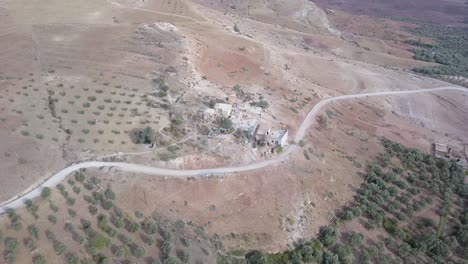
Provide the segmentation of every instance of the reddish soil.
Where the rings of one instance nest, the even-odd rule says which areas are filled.
[[[311,131],[302,150],[293,155],[287,162],[261,171],[230,175],[224,178],[182,179],[163,178],[116,172],[98,175],[105,180],[109,180],[119,196],[118,204],[123,208],[142,211],[146,214],[162,214],[174,220],[181,219],[203,226],[209,234],[219,234],[228,250],[257,248],[272,251],[277,251],[291,246],[294,241],[315,236],[320,227],[334,220],[334,211],[351,201],[356,189],[362,182],[362,178],[357,174],[366,166],[366,161],[373,160],[384,151],[379,141],[382,136],[428,152],[433,142],[446,142],[458,149],[468,140],[465,132],[468,128],[461,120],[466,114],[467,96],[454,92],[441,94],[394,97],[336,103],[324,109],[323,117],[329,115],[326,127],[317,125]],[[309,153],[309,159],[305,158],[304,151]],[[428,108],[438,108],[432,113]],[[356,230],[364,229],[356,224]],[[369,234],[370,240],[374,236]]]
[[[468,6],[465,1],[453,0],[393,0],[391,1],[385,0],[314,0],[315,3],[324,8],[329,8],[341,10],[355,14],[379,17],[400,17],[413,19],[436,23],[447,24],[461,24],[468,16]]]

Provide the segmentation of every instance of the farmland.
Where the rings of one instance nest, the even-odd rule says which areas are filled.
[[[351,263],[355,262],[366,263],[415,263],[433,261],[457,261],[466,257],[468,242],[466,238],[466,226],[468,222],[466,208],[467,186],[463,184],[464,177],[463,168],[454,161],[447,161],[433,158],[432,154],[424,154],[415,149],[408,148],[387,139],[381,139],[385,149],[377,161],[368,161],[366,171],[362,175],[364,182],[358,190],[354,201],[338,212],[337,219],[334,224],[322,227],[317,239],[305,242],[295,250],[279,254],[265,255],[259,252],[252,252],[246,255],[248,263],[299,263],[303,262]]]
[[[216,239],[208,237],[200,227],[181,221],[172,222],[156,215],[145,215],[139,211],[126,211],[119,208],[115,201],[118,197],[108,184],[84,172],[79,172],[62,184],[53,189],[43,189],[41,198],[35,201],[25,200],[26,208],[14,211],[10,210],[0,218],[2,263],[108,263],[112,261],[120,261],[124,263],[136,263],[142,261],[146,263],[215,263],[216,258],[215,245],[220,246]]]
[[[405,263],[462,262],[466,255],[466,189],[457,164],[430,155],[433,144],[444,146],[462,162],[468,140],[468,94],[461,84],[466,78],[466,32],[462,31],[466,10],[464,1],[384,1],[232,0],[109,0],[103,1],[19,0],[0,2],[0,200],[16,208],[0,216],[0,263],[289,263],[293,262],[358,263]]]

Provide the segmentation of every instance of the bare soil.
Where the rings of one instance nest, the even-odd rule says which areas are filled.
[[[240,89],[254,98],[268,101],[270,106],[259,119],[263,128],[288,128],[292,138],[296,129],[312,106],[322,99],[332,96],[365,92],[440,87],[447,83],[411,74],[407,69],[428,64],[414,61],[402,41],[413,38],[400,30],[406,24],[337,12],[329,14],[305,0],[285,1],[211,1],[155,0],[83,1],[71,3],[55,0],[36,2],[20,0],[0,3],[0,164],[0,200],[6,200],[71,163],[86,160],[110,159],[177,168],[195,168],[231,165],[258,160],[266,157],[226,136],[211,138],[198,132],[199,124],[214,126],[200,118],[210,98],[225,99]],[[428,151],[433,142],[446,142],[457,148],[467,141],[467,96],[454,93],[439,93],[354,101],[329,106],[322,115],[322,125],[312,129],[301,151],[284,163],[265,170],[219,178],[176,180],[110,172],[93,172],[111,183],[118,194],[118,204],[128,210],[138,209],[149,215],[162,215],[174,220],[183,219],[205,227],[210,235],[219,234],[228,249],[263,249],[274,251],[284,249],[300,239],[313,236],[321,226],[333,220],[334,211],[348,202],[362,179],[355,173],[382,150],[378,138],[382,136]],[[151,125],[159,134],[160,144],[153,149],[130,142],[129,131]],[[158,97],[159,88],[152,79],[164,78],[170,88],[167,96]],[[176,136],[172,133],[171,121],[179,116],[183,121]],[[170,146],[177,149],[166,163],[160,153],[168,154]]]
[[[468,8],[465,1],[453,0],[446,0],[442,1],[434,0],[415,0],[407,1],[403,0],[391,1],[380,0],[376,1],[372,0],[354,0],[350,1],[338,0],[333,1],[315,0],[314,2],[320,6],[326,8],[331,8],[346,11],[354,14],[381,17],[396,17],[420,20],[429,22],[445,24],[463,24],[463,20],[467,18]]]
[[[465,132],[466,124],[459,124],[467,110],[467,97],[458,93],[425,95],[421,105],[420,96],[411,95],[333,104],[324,111],[323,116],[329,115],[326,128],[319,125],[312,130],[302,150],[286,162],[265,170],[220,178],[176,180],[113,172],[101,177],[112,182],[112,186],[125,198],[118,201],[124,208],[135,208],[148,214],[157,212],[173,219],[189,220],[204,227],[209,234],[219,234],[228,250],[257,248],[269,251],[277,251],[292,246],[293,242],[315,236],[320,227],[334,221],[334,212],[351,201],[355,191],[362,183],[362,179],[358,174],[366,165],[366,161],[373,160],[383,151],[380,142],[381,137],[386,137],[412,147],[428,152],[433,142],[445,142],[460,150],[468,139]],[[425,111],[429,105],[441,110],[436,112]],[[309,160],[305,157],[303,151],[309,152]]]

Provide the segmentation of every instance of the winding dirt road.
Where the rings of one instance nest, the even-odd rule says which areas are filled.
[[[0,214],[4,213],[8,208],[18,208],[24,205],[24,200],[36,198],[40,196],[41,192],[44,187],[54,187],[65,179],[70,174],[81,169],[88,168],[99,168],[106,167],[134,173],[172,177],[193,177],[222,176],[228,174],[255,170],[271,166],[277,163],[284,162],[289,156],[292,153],[298,149],[297,143],[305,137],[307,131],[315,121],[317,115],[322,108],[326,105],[333,102],[371,97],[399,95],[450,90],[455,91],[468,92],[468,89],[457,87],[441,87],[436,88],[413,90],[395,91],[366,93],[351,95],[344,95],[325,99],[317,103],[306,116],[303,122],[297,131],[294,141],[283,153],[274,158],[270,159],[233,167],[228,167],[212,168],[192,170],[184,170],[161,168],[135,164],[116,162],[104,162],[96,161],[84,162],[72,165],[64,169],[52,176],[47,180],[7,201],[0,204]]]

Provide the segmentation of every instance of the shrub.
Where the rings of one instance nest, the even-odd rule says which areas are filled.
[[[10,227],[14,230],[18,232],[19,231],[22,229],[22,223],[18,220],[19,221],[15,221],[11,222]]]
[[[323,252],[322,249],[322,245],[319,241],[315,240],[304,244],[300,249],[300,251],[302,255],[303,261],[308,263],[311,262],[319,263],[322,259]]]
[[[106,233],[111,237],[115,237],[117,234],[117,230],[110,227],[107,227]]]
[[[392,182],[394,183],[394,184],[401,189],[405,189],[407,188],[407,184],[403,181],[400,180],[396,180]]]
[[[155,239],[153,237],[149,236],[145,238],[144,241],[147,245],[152,245],[155,241]]]
[[[142,247],[135,247],[132,251],[132,253],[135,257],[140,258],[144,256],[145,252],[144,248]]]
[[[58,212],[59,208],[59,207],[54,204],[50,201],[49,204],[50,209],[54,212]]]
[[[137,144],[153,144],[155,140],[155,131],[149,126],[141,130],[137,130],[132,133],[131,132],[132,141]]]
[[[76,231],[74,230],[76,230],[74,225],[72,223],[68,222],[65,224],[65,230],[72,233]]]
[[[145,215],[140,211],[135,211],[135,216],[140,219]]]
[[[230,118],[222,117],[221,117],[218,122],[219,122],[219,126],[224,129],[228,130],[232,128],[233,124],[231,119]]]
[[[6,263],[11,264],[15,262],[16,260],[16,253],[13,251],[8,251],[4,253],[4,259]]]
[[[127,229],[129,232],[134,233],[138,231],[140,229],[141,225],[138,222],[134,222],[130,224]]]
[[[101,214],[97,217],[98,221],[98,226],[100,229],[105,230],[107,227],[108,223],[108,219],[106,215]]]
[[[36,264],[47,264],[47,261],[44,256],[40,255],[38,255],[33,258],[33,263]]]
[[[258,102],[254,102],[249,105],[253,106],[260,107],[264,109],[267,109],[269,106],[268,102],[264,100],[262,100]]]
[[[79,263],[79,259],[78,257],[74,255],[69,255],[71,256],[68,256],[67,260],[67,264],[77,264]]]
[[[322,227],[319,234],[319,240],[325,247],[329,247],[334,245],[339,234],[337,227],[333,226],[325,226],[327,227]]]
[[[466,248],[468,245],[468,225],[466,224],[465,224],[457,227],[455,231],[455,236],[458,241],[462,246]]]
[[[394,235],[397,233],[398,229],[397,221],[395,219],[387,218],[383,221],[383,226],[384,228],[389,234]]]
[[[69,197],[66,198],[67,204],[71,206],[75,204],[75,198]]]
[[[173,256],[169,256],[165,259],[164,264],[174,264],[178,263],[177,259]],[[255,263],[253,262],[248,262],[251,263]]]
[[[17,239],[15,238],[9,238],[5,240],[5,244],[6,248],[8,248],[10,250],[14,250],[18,248],[20,244],[19,243]]]
[[[99,250],[109,247],[111,241],[104,236],[100,234],[98,234],[90,241],[90,245]]]
[[[179,251],[178,253],[177,251],[177,256],[182,262],[183,263],[189,263],[190,258],[190,254],[184,251]]]
[[[358,233],[352,232],[351,233],[348,239],[348,243],[352,248],[356,248],[357,246],[361,245],[363,239],[363,235]]]
[[[132,245],[133,243],[133,241],[131,240],[132,239],[124,235],[120,235],[120,239],[123,244],[126,245]]]
[[[85,239],[82,235],[78,235],[74,238],[77,238],[75,240],[81,245],[84,243]]]
[[[46,232],[46,237],[47,237],[49,241],[53,241],[57,238],[56,237],[54,233],[52,231],[48,230]]]
[[[172,240],[172,233],[161,228],[160,231],[160,233],[163,238],[163,239],[167,241]]]
[[[173,247],[173,243],[170,241],[166,241],[168,240],[164,241],[162,245],[161,244],[161,249],[164,254],[166,255],[170,255],[171,251],[172,253]]]
[[[339,259],[339,263],[350,263],[349,255],[351,254],[352,250],[352,248],[348,245],[338,245],[335,250],[336,254],[337,255]]]
[[[34,225],[30,225],[28,228],[29,233],[35,238],[38,239],[39,237],[39,229],[38,227]]]
[[[340,261],[338,255],[331,253],[325,252],[323,256],[322,264],[340,264]]]
[[[51,223],[56,224],[57,221],[57,217],[53,215],[48,215],[48,219]]]
[[[128,255],[129,248],[126,246],[121,246],[115,250],[114,255],[118,258],[120,258],[124,256],[124,255]]]
[[[75,186],[74,185],[73,190],[75,193],[75,194],[79,194],[81,192],[81,188],[77,186]]]
[[[284,150],[283,147],[279,146],[276,150],[277,154],[279,154],[283,153]]]
[[[355,216],[353,210],[350,208],[346,209],[342,214],[341,217],[342,219],[347,221],[352,220]]]
[[[122,228],[125,224],[124,220],[121,218],[116,218],[114,219],[113,217],[112,222],[117,228]]]
[[[85,179],[85,174],[81,172],[77,172],[75,175],[75,179],[80,182],[83,182]]]
[[[91,205],[89,206],[88,207],[89,212],[93,215],[95,215],[98,211],[97,207]]]
[[[74,210],[69,208],[68,210],[68,214],[72,217],[75,217],[77,213],[76,214],[76,210],[75,212]]]
[[[48,198],[50,196],[51,190],[49,187],[44,187],[41,192],[41,197],[44,199]]]
[[[101,204],[102,208],[104,208],[106,210],[110,210],[114,205],[115,204],[111,202],[113,201],[105,200],[107,201],[102,201]]]
[[[94,256],[98,254],[98,250],[96,249],[97,248],[91,245],[89,245],[87,249],[90,255]]]

